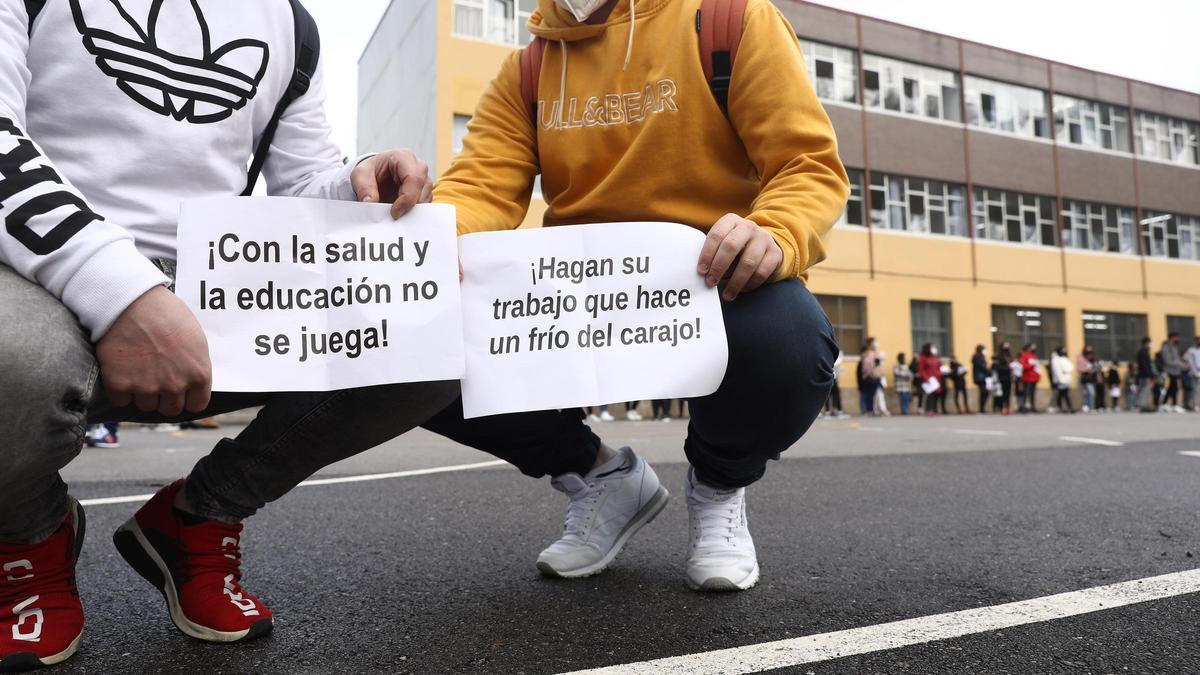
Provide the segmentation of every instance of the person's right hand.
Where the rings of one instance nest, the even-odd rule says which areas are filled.
[[[129,305],[95,346],[100,368],[100,378],[110,402],[119,408],[133,404],[142,411],[159,413],[168,417],[178,416],[184,409],[197,413],[207,408],[211,395],[211,366],[206,338],[197,320],[181,300],[163,286],[155,286]]]

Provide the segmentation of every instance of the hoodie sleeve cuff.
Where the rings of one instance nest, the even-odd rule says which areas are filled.
[[[61,301],[74,312],[94,343],[100,340],[123,311],[138,298],[153,287],[170,283],[169,279],[149,260],[138,252],[131,240],[124,239],[112,242],[90,256],[64,287]]]
[[[358,201],[358,197],[351,182],[351,174],[360,163],[372,157],[378,153],[367,153],[347,162],[335,172],[330,189],[333,199],[345,201]]]
[[[770,233],[782,251],[783,258],[778,268],[770,278],[769,282],[776,282],[799,277],[800,273],[799,257],[796,245],[788,232],[773,228],[768,228]]]

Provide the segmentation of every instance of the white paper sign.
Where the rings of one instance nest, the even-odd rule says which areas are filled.
[[[697,397],[715,392],[723,378],[729,354],[718,293],[695,270],[705,235],[680,224],[636,222],[582,225],[464,235],[459,240],[460,258],[464,267],[463,302],[467,371],[462,383],[465,415],[471,417],[521,411],[565,408],[644,399]]]
[[[454,207],[447,205],[421,205],[394,222],[387,205],[281,197],[229,197],[184,202],[179,223],[177,293],[195,313],[207,335],[213,365],[214,391],[321,391],[389,383],[459,379],[464,369]]]

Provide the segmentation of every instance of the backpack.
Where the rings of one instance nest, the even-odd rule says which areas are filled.
[[[319,61],[320,43],[318,30],[314,20],[299,0],[289,0],[293,12],[295,35],[295,55],[293,72],[288,87],[277,103],[272,115],[260,138],[248,169],[246,186],[241,195],[248,196],[252,193],[265,161],[282,115],[291,103],[307,92]],[[28,31],[32,31],[34,21],[48,0],[25,0],[28,19]]]
[[[711,93],[724,114],[728,115],[728,98],[734,62],[743,31],[743,21],[747,0],[702,0],[701,8],[697,10],[695,17],[695,27],[699,37],[699,55]],[[537,37],[522,49],[520,57],[521,89],[522,98],[536,129],[538,123],[537,102],[542,61],[547,40]]]

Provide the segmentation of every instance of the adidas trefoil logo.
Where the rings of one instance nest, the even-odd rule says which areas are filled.
[[[238,39],[213,48],[208,27],[197,0],[152,0],[144,25],[134,18],[118,0],[69,0],[74,20],[87,51],[96,57],[96,63],[102,72],[115,79],[117,86],[140,105],[161,115],[198,124],[217,122],[228,117],[255,96],[269,60],[269,50],[266,43],[248,38]]]

